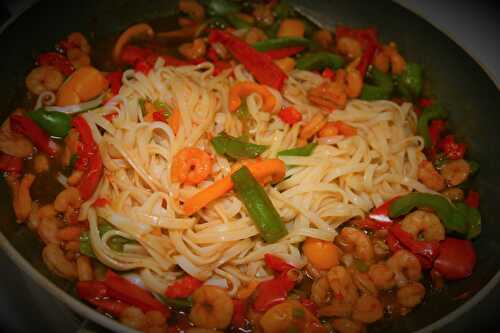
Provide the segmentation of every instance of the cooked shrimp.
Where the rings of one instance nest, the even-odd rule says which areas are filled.
[[[321,306],[327,304],[329,300],[331,291],[328,279],[325,277],[321,277],[319,278],[314,280],[314,281],[311,288],[311,300],[312,300],[319,306]]]
[[[399,53],[395,44],[390,42],[388,46],[384,46],[382,52],[379,52],[375,55],[373,63],[376,68],[385,73],[389,72],[389,67],[390,65],[392,74],[397,75],[401,74],[406,68],[406,62],[403,57]]]
[[[119,62],[120,56],[122,52],[123,47],[130,42],[133,38],[142,37],[140,36],[150,39],[154,37],[155,33],[153,29],[149,24],[143,23],[139,23],[131,26],[121,34],[117,40],[113,49],[113,59],[115,62]]]
[[[378,298],[374,296],[369,294],[365,294],[360,297],[357,301],[353,309],[352,318],[357,321],[364,323],[372,323],[382,318],[383,316],[383,307],[381,303]]]
[[[82,202],[78,189],[74,187],[68,187],[59,193],[56,198],[54,202],[54,206],[57,212],[66,212],[70,208],[79,208]]]
[[[445,178],[436,170],[431,162],[427,160],[423,160],[418,167],[417,176],[418,180],[422,182],[426,186],[430,189],[436,191],[440,191],[444,189],[446,185],[445,182]]]
[[[15,176],[8,176],[6,180],[13,194],[13,206],[16,217],[18,222],[21,222],[27,219],[30,215],[32,207],[32,201],[30,193],[30,188],[36,177],[32,174],[25,174],[20,182]]]
[[[418,259],[415,255],[410,252],[406,250],[400,250],[388,259],[386,263],[389,268],[392,269],[395,274],[395,277],[397,285],[400,286],[407,284],[408,281],[418,281],[421,277],[421,267],[420,263]]]
[[[363,85],[363,79],[360,73],[357,69],[352,69],[354,70],[348,70],[346,76],[346,90],[347,96],[351,98],[355,98],[359,96],[361,93]]]
[[[78,69],[82,67],[87,66],[91,64],[90,58],[87,53],[83,52],[81,49],[77,48],[72,48],[67,50],[67,57],[75,69]]]
[[[10,125],[10,118],[7,118],[3,123],[0,129],[0,151],[12,156],[23,158],[27,157],[31,155],[33,151],[33,145],[29,139],[22,135],[18,133],[12,131]],[[17,109],[14,114],[22,113],[22,109]]]
[[[181,54],[188,59],[192,59],[192,60],[201,58],[205,55],[206,51],[206,45],[205,41],[201,38],[197,38],[191,43],[185,43],[179,46],[178,50],[180,54]]]
[[[313,136],[325,126],[326,122],[326,120],[324,116],[320,113],[316,113],[313,117],[300,131],[299,137],[303,140],[307,140]]]
[[[331,321],[332,326],[335,330],[336,332],[343,333],[361,333],[365,332],[365,326],[361,323],[344,318],[338,318]]]
[[[202,286],[194,292],[192,296],[193,304],[189,317],[192,322],[198,327],[207,328],[224,329],[230,324],[234,308],[232,300],[227,292],[221,288],[213,286]]]
[[[416,306],[421,303],[425,295],[425,287],[420,283],[416,282],[412,282],[400,288],[399,288],[396,295],[398,303],[408,308],[412,308]]]
[[[173,182],[179,182],[191,185],[195,185],[207,179],[211,172],[212,168],[212,159],[209,154],[198,148],[190,147],[183,149],[174,156],[171,168],[171,174]]]
[[[362,47],[359,41],[353,38],[349,37],[342,37],[337,40],[337,50],[342,54],[346,56],[350,59],[354,59],[361,56],[363,51],[362,52]]]
[[[245,41],[249,44],[253,44],[260,41],[267,39],[267,35],[260,29],[255,27],[253,27],[249,29],[245,35]]]
[[[441,193],[449,199],[453,201],[462,201],[464,198],[464,191],[458,187],[454,187],[443,190]]]
[[[55,209],[53,204],[48,204],[39,208],[37,212],[37,218],[41,220],[44,219],[48,218],[52,218],[56,216],[57,215],[57,211]]]
[[[93,280],[93,271],[91,262],[89,258],[89,257],[81,255],[77,258],[76,262],[78,279],[80,281],[88,281]]]
[[[108,81],[100,71],[91,66],[86,66],[76,70],[61,86],[57,92],[56,97],[56,104],[59,106],[65,106],[82,103],[96,97],[104,91],[108,86]]]
[[[352,274],[351,274],[353,278],[353,281],[358,290],[361,294],[368,294],[377,295],[378,292],[376,287],[374,283],[368,273],[364,272],[360,272],[356,270],[354,270]]]
[[[76,264],[66,259],[64,253],[58,245],[53,243],[50,243],[45,246],[42,252],[42,257],[44,262],[49,270],[55,274],[63,278],[68,279],[75,279],[77,276],[77,271]]]
[[[54,216],[55,217],[47,217],[40,220],[37,227],[37,231],[38,235],[43,242],[47,244],[59,244],[61,240],[57,237],[59,228],[59,223],[58,219]]]
[[[85,173],[81,170],[73,170],[71,174],[68,178],[67,181],[70,186],[74,186],[80,182],[84,174]]]
[[[373,260],[374,255],[372,243],[367,235],[361,231],[355,228],[349,227],[345,227],[341,231],[336,240],[340,245],[344,249],[348,252],[353,252],[355,257],[367,263]]]
[[[339,134],[339,131],[337,126],[335,122],[327,122],[321,129],[318,134],[318,137],[330,137],[335,136]]]
[[[41,66],[33,69],[28,75],[25,80],[26,88],[32,93],[36,95],[40,95],[43,91],[57,91],[64,81],[64,76],[59,70],[52,66]]]
[[[405,231],[413,235],[417,240],[419,235],[422,235],[425,241],[439,241],[444,240],[445,236],[445,229],[439,218],[435,214],[421,210],[417,210],[409,214],[405,217],[401,223],[401,228]]]
[[[352,312],[354,304],[353,302],[347,302],[343,300],[338,299],[334,299],[330,304],[323,306],[318,309],[318,315],[321,317],[349,317]]]
[[[299,332],[316,333],[324,332],[324,330],[321,326],[317,318],[315,318],[313,314],[299,302],[294,300],[288,300],[270,308],[261,318],[259,322],[264,332],[265,333],[286,333],[294,330]],[[296,313],[300,313],[299,317]]]
[[[205,12],[203,6],[198,3],[197,1],[193,0],[181,0],[179,3],[179,10],[183,13],[187,14],[193,20],[198,22],[203,21],[205,16]]]
[[[68,34],[67,40],[72,47],[73,45],[73,48],[77,48],[83,52],[88,55],[91,51],[91,47],[87,40],[83,34],[79,32],[74,32],[69,35]]]
[[[327,30],[322,29],[315,32],[313,37],[314,41],[318,43],[322,48],[327,49],[333,44],[333,37],[331,32]]]
[[[448,162],[443,166],[441,170],[441,174],[444,178],[448,186],[456,186],[460,184],[466,180],[470,173],[470,165],[466,161],[462,159],[454,160]]]
[[[390,62],[388,55],[382,51],[383,52],[377,52],[374,58],[373,63],[373,64],[376,68],[386,74],[389,70]]]
[[[66,136],[64,140],[65,145],[63,146],[65,147],[61,157],[61,161],[63,166],[67,167],[70,163],[72,156],[77,153],[78,148],[79,144],[79,135],[77,130],[73,129],[71,129]]]
[[[332,110],[339,109],[343,109],[347,102],[347,95],[345,89],[345,84],[343,81],[344,76],[341,81],[336,79],[334,82],[325,82],[316,87],[312,88],[308,91],[308,98],[311,103],[321,107],[326,108]],[[335,77],[338,78],[339,74]]]
[[[33,162],[33,168],[35,173],[43,173],[48,171],[49,169],[49,159],[47,155],[42,153],[39,153],[34,157]]]
[[[336,266],[331,268],[327,274],[327,278],[331,288],[334,294],[335,299],[343,301],[347,303],[354,303],[358,296],[356,288],[350,274],[346,268],[342,266]]]
[[[396,282],[395,279],[395,274],[386,264],[381,262],[370,266],[369,269],[368,274],[376,287],[379,289],[390,289],[394,287]]]
[[[138,308],[133,306],[128,306],[130,307],[125,308],[120,315],[119,320],[125,325],[131,327],[135,329],[141,330],[146,328],[146,317],[142,310]]]

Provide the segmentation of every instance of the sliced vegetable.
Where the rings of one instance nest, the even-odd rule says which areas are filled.
[[[407,214],[413,209],[417,207],[428,207],[433,209],[440,219],[447,230],[457,232],[470,238],[476,237],[480,229],[481,221],[479,213],[466,205],[458,203],[454,206],[444,197],[439,195],[424,193],[410,193],[395,200],[390,206],[389,211],[392,218]]]
[[[392,93],[393,89],[393,83],[392,79],[390,75],[386,74],[374,67],[373,67],[370,73],[369,79],[373,82],[373,84],[365,83],[363,86],[361,94],[360,99],[367,100],[374,100],[389,99]]]
[[[0,152],[0,171],[5,172],[21,173],[23,166],[23,160],[22,158],[9,155],[2,152]]]
[[[234,309],[232,318],[231,323],[234,327],[241,328],[243,328],[245,321],[247,309],[247,304],[246,300],[237,299],[233,299],[233,307]]]
[[[304,146],[281,151],[276,155],[281,156],[309,156],[313,153],[315,148],[317,147],[317,143],[309,143]]]
[[[237,138],[228,135],[223,132],[212,139],[211,143],[217,153],[221,155],[225,155],[230,157],[234,159],[251,158],[256,158],[265,151],[268,147],[263,145],[259,145],[245,142]]]
[[[48,136],[31,118],[23,115],[15,114],[10,116],[10,125],[12,130],[25,136],[40,150],[52,157],[56,155],[58,148],[57,144],[52,140]]]
[[[441,142],[440,141],[439,146],[445,154],[448,159],[455,160],[461,159],[464,157],[466,150],[466,145],[462,143],[456,143],[454,135],[449,135],[445,136]]]
[[[276,272],[285,272],[291,269],[295,268],[295,267],[289,264],[282,259],[276,256],[269,253],[264,254],[264,259],[267,266]]]
[[[430,120],[429,133],[430,137],[432,146],[436,146],[440,140],[441,134],[445,129],[446,127],[446,121],[445,121],[441,119],[436,119],[431,121]]]
[[[278,38],[273,38],[260,41],[251,45],[259,51],[263,52],[271,50],[281,49],[291,47],[296,47],[298,46],[306,48],[310,46],[311,40],[301,37],[280,37]]]
[[[401,228],[400,224],[394,224],[389,230],[392,235],[406,248],[413,253],[419,257],[423,257],[427,260],[424,261],[426,269],[432,267],[432,264],[438,255],[439,254],[440,244],[438,241],[420,241],[415,239],[413,235],[405,231]]]
[[[92,300],[88,300],[88,302],[94,305],[99,310],[106,313],[116,317],[118,317],[122,314],[125,309],[126,309],[131,306],[127,304],[120,301],[115,300],[103,299],[90,299]]]
[[[470,241],[447,237],[441,244],[440,253],[435,262],[434,267],[445,279],[452,280],[456,280],[466,278],[472,274],[476,263],[476,255],[474,247]]]
[[[71,117],[68,115],[63,113],[51,111],[47,111],[42,108],[28,113],[26,114],[38,125],[47,132],[51,136],[60,138],[65,137],[71,128]]]
[[[270,57],[258,51],[239,38],[225,31],[215,29],[210,33],[209,40],[210,43],[221,42],[239,62],[243,64],[248,71],[255,77],[257,81],[278,90],[282,89],[284,82],[287,78],[287,76],[279,67],[275,65]]]
[[[302,120],[302,115],[296,108],[292,106],[288,106],[288,107],[282,109],[278,114],[278,115],[283,122],[290,125],[293,125],[301,120]]]
[[[439,103],[435,103],[430,106],[423,109],[422,113],[418,120],[417,125],[417,133],[423,137],[425,146],[426,148],[430,148],[432,145],[432,140],[429,131],[429,121],[437,119],[447,119],[447,112]]]
[[[48,53],[43,53],[39,55],[37,59],[37,63],[41,66],[53,66],[66,76],[70,75],[76,70],[71,63],[66,57],[61,54],[54,52],[46,52]]]
[[[114,71],[116,72],[112,72],[107,75],[106,76],[107,81],[108,80],[111,91],[114,95],[118,94],[120,89],[122,85],[122,80],[123,72],[121,71]]]
[[[479,207],[480,196],[479,192],[473,190],[469,190],[465,199],[465,202],[469,207],[478,209],[477,208]]]
[[[389,215],[390,215],[390,207],[393,202],[399,198],[399,196],[398,196],[386,201],[381,205],[371,211],[369,215],[369,218],[376,221],[381,222],[388,224],[392,223],[392,220]]]
[[[419,98],[421,94],[423,85],[423,71],[420,65],[413,63],[407,63],[404,71],[401,75],[398,82],[398,88],[403,97],[412,100]]]
[[[375,54],[378,47],[378,33],[375,28],[371,28],[357,29],[345,26],[339,25],[336,28],[336,38],[339,39],[345,37],[349,37],[354,39],[358,41],[361,45],[363,49],[363,53],[359,63],[356,68],[360,73],[364,77],[367,71],[368,67],[372,62]]]
[[[189,275],[186,276],[180,279],[176,280],[173,284],[169,285],[165,292],[165,296],[175,299],[182,298],[186,298],[190,296],[195,291],[202,286],[203,282]]]
[[[290,292],[294,287],[294,282],[288,277],[287,272],[284,272],[270,280],[260,283],[258,287],[257,287],[255,300],[253,304],[253,308],[257,311],[262,312],[266,311],[273,306],[277,304],[281,303],[287,299],[288,292]]]
[[[297,59],[296,68],[302,70],[322,70],[326,68],[337,69],[343,66],[345,62],[343,57],[339,55],[333,53],[327,52],[318,52],[306,54]]]
[[[277,49],[267,51],[263,52],[274,60],[293,56],[301,52],[306,48],[302,46],[291,46],[293,47],[289,47]]]
[[[263,239],[267,242],[276,242],[288,233],[288,232],[279,214],[264,190],[257,181],[246,166],[244,166],[232,174],[231,178],[234,183],[235,190],[241,200],[245,206],[251,218],[254,222],[259,230]]]

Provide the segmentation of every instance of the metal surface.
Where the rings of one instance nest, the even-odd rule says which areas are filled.
[[[480,189],[483,195],[482,210],[485,223],[485,231],[477,243],[479,250],[479,260],[478,271],[473,278],[453,284],[446,291],[444,295],[431,296],[430,302],[411,315],[395,323],[390,330],[395,332],[412,331],[434,322],[435,324],[427,329],[437,328],[468,310],[488,293],[493,286],[491,279],[500,266],[499,260],[500,248],[496,241],[500,235],[499,226],[491,222],[498,219],[495,200],[498,196],[500,180],[495,173],[496,162],[484,163],[499,153],[494,125],[499,121],[495,109],[499,103],[498,89],[472,60],[459,48],[438,32],[424,22],[393,4],[383,2],[367,5],[363,2],[333,1],[329,3],[318,1],[297,1],[309,8],[315,8],[309,13],[323,23],[333,25],[341,20],[346,23],[360,25],[373,24],[381,28],[383,40],[396,40],[412,61],[423,63],[431,74],[438,95],[452,111],[452,119],[458,133],[470,138],[473,157],[482,162]],[[0,45],[16,45],[19,39],[28,40],[30,45],[16,48],[16,55],[9,55],[0,68],[3,80],[0,84],[2,100],[12,100],[14,90],[12,82],[20,83],[32,61],[32,56],[52,45],[68,32],[93,27],[106,33],[122,28],[131,22],[141,11],[135,10],[129,6],[120,12],[118,5],[121,1],[110,2],[106,5],[82,1],[72,3],[72,7],[66,11],[62,8],[40,8],[44,13],[33,12],[23,23],[30,22],[26,28],[21,27],[9,36],[0,36]],[[0,201],[1,230],[28,261],[23,259],[7,245],[7,250],[21,268],[57,297],[82,315],[97,318],[110,329],[114,323],[103,317],[95,317],[95,312],[73,300],[52,285],[27,263],[31,262],[43,274],[47,273],[41,264],[38,255],[39,248],[31,246],[37,243],[26,231],[10,222],[12,214],[9,210],[9,204],[5,198]],[[108,5],[114,11],[103,12],[109,16],[118,11],[121,19],[107,17],[111,22],[91,21],[92,15],[100,5],[102,11]],[[57,317],[71,318],[71,313],[53,301],[54,311],[61,315],[54,317],[57,326]],[[73,19],[63,22],[46,22],[52,17],[58,17],[57,10]],[[472,298],[468,301],[452,301],[452,297],[458,296],[465,291],[471,291]],[[161,15],[158,11],[151,10],[155,5],[146,1],[144,11],[153,15]],[[62,331],[74,330],[81,326],[82,320],[73,316],[74,325]],[[28,31],[31,26],[44,26],[40,31]],[[10,105],[1,112],[3,117],[12,109]],[[65,289],[65,282],[53,280]],[[444,321],[439,319],[451,312]],[[23,305],[9,303],[13,307]],[[9,276],[17,276],[18,271]],[[12,72],[12,68],[20,69]]]

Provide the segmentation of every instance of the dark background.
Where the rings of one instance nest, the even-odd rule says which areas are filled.
[[[498,87],[500,77],[499,44],[500,25],[499,21],[500,13],[493,1],[462,1],[442,0],[438,1],[424,0],[399,0],[398,2],[425,18],[451,37],[479,62]],[[89,323],[83,321],[50,295],[35,284],[31,279],[18,269],[4,253],[0,251],[0,332],[83,332],[83,327],[92,329]],[[497,287],[480,303],[472,310],[440,331],[443,332],[498,331],[497,323],[500,306],[500,287]],[[0,0],[0,26],[7,20],[10,14],[25,9],[33,0]]]

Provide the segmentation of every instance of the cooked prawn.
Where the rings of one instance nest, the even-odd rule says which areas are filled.
[[[343,318],[338,318],[331,321],[332,326],[335,330],[336,332],[343,333],[361,333],[365,332],[365,328],[363,324],[349,319]]]
[[[67,38],[67,42],[74,48],[76,48],[88,55],[91,51],[91,47],[87,40],[83,34],[79,32],[74,32],[70,34],[69,34]]]
[[[337,50],[342,54],[346,56],[350,59],[354,59],[361,56],[363,51],[361,45],[359,41],[353,38],[349,37],[342,37],[338,39],[337,40]]]
[[[42,153],[39,153],[34,157],[33,162],[33,168],[35,173],[43,173],[48,171],[49,169],[49,159],[47,155]]]
[[[58,245],[53,243],[48,243],[44,248],[42,252],[42,258],[48,269],[55,274],[63,278],[68,279],[75,279],[77,276],[77,271],[76,264],[70,261],[65,257],[64,253]]]
[[[206,45],[205,41],[201,38],[197,38],[190,43],[185,43],[179,46],[178,50],[180,54],[181,54],[188,59],[192,59],[192,60],[201,58],[205,55],[206,51]]]
[[[267,39],[267,35],[261,29],[254,27],[253,27],[249,29],[245,35],[245,41],[249,44],[253,44],[260,41]]]
[[[446,185],[445,184],[445,180],[443,176],[436,170],[431,162],[427,160],[423,160],[418,167],[417,176],[418,180],[422,182],[426,186],[430,189],[436,191],[440,191],[444,189]]]
[[[173,181],[193,185],[198,184],[208,178],[212,169],[212,159],[209,154],[198,148],[193,147],[189,147],[181,150],[175,155],[172,164],[171,175]]]
[[[392,269],[395,274],[395,277],[397,285],[400,286],[404,285],[408,283],[408,281],[418,281],[421,277],[421,267],[420,263],[418,259],[415,255],[410,252],[406,250],[400,250],[388,259],[386,263],[389,268]]]
[[[394,287],[396,282],[395,279],[395,274],[385,263],[381,262],[370,266],[369,269],[368,274],[376,287],[379,289],[390,289]]]
[[[48,217],[40,219],[37,227],[37,231],[38,235],[43,242],[47,244],[59,244],[60,240],[57,235],[58,235],[59,225],[59,220],[55,217]]]
[[[357,301],[353,309],[352,318],[357,321],[364,323],[372,323],[382,318],[383,316],[383,307],[381,303],[378,298],[374,296],[369,294],[365,294],[360,297]]]
[[[301,130],[299,135],[300,139],[305,140],[307,140],[313,136],[324,127],[327,122],[326,121],[325,117],[320,113],[316,113],[313,117]]]
[[[416,306],[421,303],[425,295],[425,287],[420,283],[416,282],[412,282],[408,284],[399,288],[396,295],[398,303],[408,308],[412,308]]]
[[[67,50],[67,57],[75,69],[78,69],[87,66],[91,64],[90,58],[87,53],[78,48],[72,48]]]
[[[360,272],[356,270],[353,270],[352,274],[351,274],[353,278],[353,281],[358,290],[361,294],[368,294],[377,295],[378,292],[376,287],[374,283],[368,273],[364,272]]]
[[[325,305],[329,302],[331,291],[328,279],[325,277],[321,277],[319,278],[314,280],[314,281],[311,287],[311,300],[312,300],[319,306]]]
[[[77,258],[76,262],[78,279],[80,281],[89,281],[93,280],[93,270],[91,261],[89,257],[81,255]]]
[[[315,318],[313,314],[299,302],[295,300],[288,300],[270,308],[261,318],[259,322],[264,332],[265,333],[286,333],[293,329],[294,329],[300,332],[315,333],[325,332],[321,326],[317,318]],[[297,317],[299,311],[301,315]]]
[[[227,292],[221,288],[213,286],[202,286],[194,292],[192,296],[193,304],[189,317],[192,322],[198,327],[207,328],[224,329],[230,324],[234,308],[232,300]]]
[[[32,174],[25,174],[19,183],[19,181],[16,176],[10,175],[6,178],[7,183],[11,189],[13,196],[13,206],[17,221],[22,222],[27,219],[30,215],[32,208],[32,201],[30,193],[30,188],[36,177]]]
[[[400,54],[397,49],[396,45],[393,43],[389,43],[389,45],[383,47],[382,52],[379,52],[375,55],[373,63],[376,68],[385,73],[389,72],[388,71],[390,65],[392,74],[397,75],[401,74],[405,70],[406,66],[406,62],[404,58]]]
[[[358,296],[357,291],[351,276],[347,269],[342,266],[336,266],[331,268],[327,274],[327,278],[335,298],[344,302],[351,304],[355,302]]]
[[[10,118],[7,118],[3,123],[0,129],[0,151],[12,156],[23,158],[27,157],[31,155],[33,151],[33,145],[29,139],[22,135],[18,133],[12,131],[10,125]],[[13,114],[18,114],[22,112],[22,109],[17,109]]]
[[[253,15],[256,19],[259,22],[267,26],[273,24],[274,20],[273,7],[272,3],[268,3],[270,4],[259,4],[254,7]]]
[[[331,110],[339,109],[343,109],[347,102],[347,95],[345,89],[345,84],[342,76],[342,80],[337,79],[341,75],[336,75],[336,80],[332,82],[325,82],[316,87],[312,88],[308,91],[308,98],[311,103],[318,106]]]
[[[355,228],[349,227],[345,227],[341,231],[336,240],[346,252],[353,252],[355,257],[367,263],[373,260],[374,255],[372,243],[367,235],[361,231]]]
[[[57,212],[65,212],[71,208],[79,208],[82,202],[78,189],[74,187],[68,187],[59,193],[56,198],[54,202],[54,206]]]
[[[444,178],[446,182],[449,186],[456,186],[460,184],[466,180],[470,173],[470,165],[466,161],[462,159],[450,161],[443,166],[441,170],[441,174]]]
[[[444,240],[445,236],[445,229],[443,225],[435,214],[421,210],[417,210],[409,214],[405,217],[401,223],[401,228],[405,231],[413,235],[417,240],[419,235],[422,235],[425,241],[439,241]]]
[[[41,66],[33,69],[26,77],[25,82],[27,89],[32,93],[36,95],[40,95],[43,91],[57,91],[64,81],[64,77],[62,73],[56,68],[52,66]]]
[[[115,62],[119,62],[120,56],[122,52],[123,47],[127,44],[134,38],[141,37],[145,37],[149,39],[153,38],[155,34],[153,28],[148,24],[144,23],[140,23],[131,26],[121,34],[117,40],[113,49],[113,59]]]

